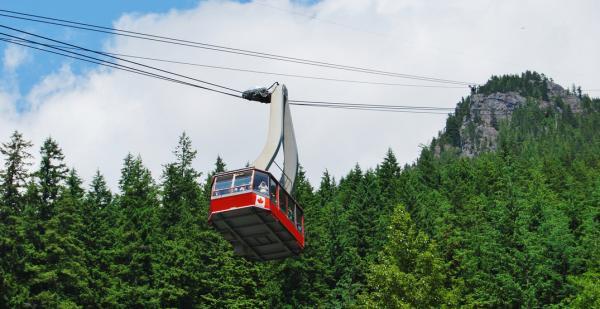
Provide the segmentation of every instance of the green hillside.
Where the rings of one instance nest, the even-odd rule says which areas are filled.
[[[382,162],[374,169],[352,168],[344,178],[335,181],[326,171],[318,187],[312,187],[300,170],[295,196],[305,210],[307,247],[301,256],[277,262],[255,263],[233,256],[231,246],[207,225],[208,193],[206,184],[198,181],[200,174],[191,167],[197,153],[185,133],[180,138],[171,162],[165,165],[162,175],[152,176],[139,157],[127,155],[122,166],[118,192],[111,193],[99,172],[85,189],[75,171],[66,168],[60,147],[50,138],[41,146],[41,161],[36,171],[29,166],[32,145],[18,132],[2,144],[0,215],[0,307],[149,307],[280,308],[317,307],[330,308],[357,307],[542,307],[552,305],[583,308],[600,307],[600,101],[573,91],[552,90],[553,81],[529,71],[521,75],[494,77],[458,104],[456,114],[449,117],[444,130],[423,150],[414,164],[400,167],[391,150],[384,154]],[[473,113],[472,98],[514,92],[525,99],[502,117]],[[488,125],[494,128],[494,139],[486,142],[489,148],[476,148],[477,156],[464,155],[465,144],[480,145],[481,136],[469,131]],[[228,168],[219,157],[211,174]]]

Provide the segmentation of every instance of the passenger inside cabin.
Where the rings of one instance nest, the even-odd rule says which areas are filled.
[[[277,204],[277,186],[275,182],[271,180],[270,183],[270,198],[272,203]]]
[[[241,172],[243,173],[239,173],[235,174],[234,188],[234,192],[243,192],[247,190],[249,190],[251,179],[251,173],[249,172]]]
[[[269,179],[267,175],[266,174],[259,171],[255,171],[254,177],[254,181],[253,190],[257,192],[258,193],[266,195],[269,193],[269,186],[268,188]]]
[[[303,225],[302,227],[303,219],[303,212],[301,208],[296,208],[297,214],[296,226],[298,231],[301,232],[303,232]]]
[[[287,215],[290,220],[290,221],[295,222],[294,214],[294,210],[293,207],[288,207],[288,213]]]
[[[261,181],[261,183],[259,185],[259,192],[262,193],[267,194],[268,192],[268,188],[267,184],[263,181]]]

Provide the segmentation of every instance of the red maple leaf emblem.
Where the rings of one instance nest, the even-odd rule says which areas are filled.
[[[263,198],[259,197],[257,200],[258,203],[260,204],[264,203],[264,202]]]

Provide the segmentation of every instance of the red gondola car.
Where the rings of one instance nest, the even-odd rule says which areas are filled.
[[[304,247],[304,217],[302,208],[297,203],[283,188],[270,173],[253,167],[216,174],[212,180],[212,187],[209,216],[209,223],[221,233],[233,245],[235,253],[253,260],[273,260],[299,254]]]

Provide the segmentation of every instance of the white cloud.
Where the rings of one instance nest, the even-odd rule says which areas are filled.
[[[0,115],[2,115],[0,119],[5,120],[0,123],[0,129],[3,132],[11,129],[10,127],[13,123],[16,117],[16,112],[14,103],[15,99],[14,97],[7,93],[0,91]]]
[[[468,81],[483,82],[492,74],[517,73],[529,69],[540,71],[567,85],[576,82],[586,88],[599,88],[600,42],[592,38],[600,37],[600,3],[595,1],[572,3],[540,1],[477,1],[325,0],[309,8],[284,1],[265,2],[284,10],[273,9],[257,3],[242,4],[224,1],[203,1],[195,9],[148,15],[125,15],[114,24],[120,28],[291,56],[406,73]],[[50,135],[57,139],[64,149],[69,164],[78,168],[88,181],[96,168],[100,169],[114,186],[118,178],[123,158],[127,152],[139,153],[158,179],[163,164],[170,161],[177,137],[183,131],[188,132],[200,154],[195,166],[204,172],[211,169],[217,154],[223,155],[230,168],[240,167],[257,156],[266,138],[267,105],[244,101],[124,72],[101,69],[77,77],[66,67],[44,79],[26,98],[34,108],[17,116],[8,104],[10,97],[0,96],[0,140],[6,140],[13,129],[20,129],[39,146],[44,138]],[[394,150],[402,163],[412,162],[419,153],[419,145],[427,143],[444,125],[446,116],[348,111],[292,107],[302,164],[315,184],[326,167],[339,178],[357,162],[364,167],[373,167],[380,162],[388,146]],[[276,80],[286,83],[292,98],[344,101],[363,103],[394,104],[453,107],[460,97],[468,94],[466,89],[443,89],[384,87],[313,81],[182,66],[150,63],[164,68],[238,89],[270,84]],[[108,51],[207,64],[300,74],[379,81],[400,82],[404,80],[330,70],[118,37],[104,44]]]
[[[14,44],[9,46],[5,48],[3,58],[3,65],[5,70],[9,72],[13,72],[22,64],[29,59],[29,54],[28,50],[24,47],[19,46]]]

